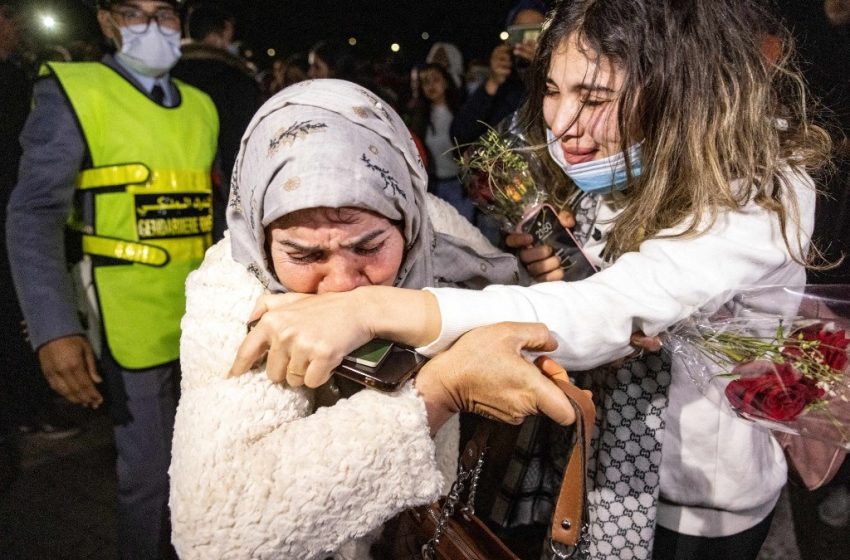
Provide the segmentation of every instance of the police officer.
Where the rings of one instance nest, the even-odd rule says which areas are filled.
[[[23,151],[19,177],[8,207],[7,240],[15,285],[42,370],[51,387],[72,402],[96,408],[104,401],[97,385],[103,380],[113,421],[118,457],[118,545],[122,558],[154,559],[168,554],[167,473],[179,375],[178,346],[186,276],[198,265],[211,241],[212,219],[210,172],[216,149],[218,121],[214,106],[205,93],[170,78],[168,72],[179,58],[180,26],[176,0],[100,0],[96,17],[105,36],[115,44],[116,53],[96,63],[49,63],[41,69],[41,78],[34,87],[34,107],[21,136]]]

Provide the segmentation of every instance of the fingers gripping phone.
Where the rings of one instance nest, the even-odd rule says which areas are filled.
[[[333,373],[369,387],[386,392],[392,392],[397,390],[416,373],[425,363],[428,359],[408,347],[379,339],[375,339],[354,351],[344,359],[342,363],[334,369]]]
[[[533,236],[535,246],[544,244],[552,247],[554,256],[559,258],[561,267],[564,271],[564,281],[574,281],[586,278],[597,272],[597,268],[590,262],[580,245],[571,232],[562,226],[554,209],[548,205],[544,205],[538,212],[521,225],[522,231]]]

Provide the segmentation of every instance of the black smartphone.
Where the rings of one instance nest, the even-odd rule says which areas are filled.
[[[411,348],[397,344],[392,344],[390,349],[386,356],[381,359],[377,366],[373,367],[366,365],[360,361],[346,359],[334,369],[333,373],[369,387],[386,392],[392,392],[397,390],[417,372],[427,362],[427,358],[417,353]]]
[[[575,281],[584,279],[597,272],[597,268],[591,263],[583,251],[580,245],[570,231],[562,226],[553,208],[549,205],[545,205],[521,226],[522,231],[531,234],[534,239],[534,245],[546,244],[553,248],[554,253],[560,260],[561,266],[564,270],[564,281]]]

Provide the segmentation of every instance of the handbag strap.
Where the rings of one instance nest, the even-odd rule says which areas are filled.
[[[587,494],[586,475],[587,459],[590,452],[591,436],[596,417],[596,410],[591,398],[583,391],[569,382],[559,379],[552,379],[565,394],[573,406],[576,414],[576,438],[574,447],[565,470],[559,495],[553,515],[551,530],[552,547],[557,557],[568,558],[573,554],[580,542],[586,523],[586,502]],[[555,543],[566,547],[567,553],[554,548]]]
[[[555,378],[553,382],[563,391],[574,408],[576,419],[576,440],[564,473],[561,487],[552,520],[550,545],[556,558],[569,558],[573,555],[580,543],[586,523],[586,502],[587,490],[586,477],[587,459],[590,453],[591,437],[596,417],[596,410],[592,400],[584,391],[567,381]],[[490,422],[480,422],[472,438],[467,443],[459,461],[462,472],[469,473],[480,471],[480,466],[493,426]],[[473,505],[477,482],[477,474],[472,474],[466,510],[470,514],[474,513]],[[555,548],[559,544],[562,548]]]

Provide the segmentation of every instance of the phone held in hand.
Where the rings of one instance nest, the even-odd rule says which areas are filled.
[[[561,267],[564,271],[564,281],[575,281],[584,279],[597,272],[597,268],[590,262],[580,245],[571,232],[562,226],[554,209],[548,205],[543,205],[540,210],[525,221],[521,226],[522,231],[533,236],[535,246],[544,244],[552,247],[554,255],[559,258]]]
[[[333,373],[374,389],[386,392],[392,392],[397,390],[407,381],[414,376],[425,363],[427,358],[417,353],[412,348],[378,339],[376,339],[354,351],[344,359],[342,363],[334,369]]]
[[[538,38],[542,30],[542,24],[518,24],[507,26],[506,31],[508,35],[507,42],[508,44],[513,45],[529,41],[537,41]]]

